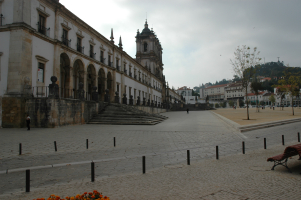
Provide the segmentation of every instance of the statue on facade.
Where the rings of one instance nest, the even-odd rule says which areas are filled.
[[[94,101],[98,101],[98,92],[96,92],[97,88],[95,85],[93,88],[92,86],[92,91],[93,89],[92,94],[92,100]]]
[[[109,102],[108,103],[110,102],[110,98],[109,91],[107,88],[105,91],[106,95],[105,93],[105,102]]]
[[[123,96],[123,104],[127,104],[127,100],[126,93],[124,93]]]
[[[59,98],[59,87],[57,83],[56,85],[57,78],[56,76],[52,76],[50,79],[52,83],[50,84],[49,85],[49,96],[47,97],[52,98]]]
[[[115,93],[115,103],[119,103],[119,98],[120,100],[119,96],[119,92],[117,90]]]

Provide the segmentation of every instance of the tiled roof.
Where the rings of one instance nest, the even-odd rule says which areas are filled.
[[[271,96],[272,94],[275,95],[274,93],[267,93],[262,96]]]
[[[254,93],[248,93],[247,97],[248,96],[256,96],[256,94]],[[259,95],[261,95],[265,93],[263,92],[259,92],[258,96]]]
[[[189,88],[190,87],[183,86],[183,87],[176,89],[178,90],[193,90]],[[186,87],[186,89],[184,88]]]
[[[227,86],[229,84],[223,84],[221,85],[216,85],[205,88],[206,89],[210,89],[214,88],[223,87]]]
[[[228,87],[233,87],[242,86],[242,83],[240,82],[236,82],[238,83],[232,83],[227,86]]]

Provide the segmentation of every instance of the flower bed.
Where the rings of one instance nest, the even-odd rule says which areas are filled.
[[[50,195],[50,197],[46,199],[49,200],[110,200],[110,198],[106,196],[102,197],[104,196],[96,190],[93,190],[95,191],[89,193],[85,192],[84,194],[80,195],[79,194],[75,196],[69,197],[68,196],[64,198],[63,199],[58,196],[54,195],[55,194]],[[33,199],[36,200],[47,200],[44,198],[36,198],[38,199]]]

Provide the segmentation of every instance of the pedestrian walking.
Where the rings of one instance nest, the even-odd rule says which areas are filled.
[[[30,130],[30,116],[28,114],[26,119],[27,127],[28,129],[26,130]]]
[[[189,108],[187,108],[187,114],[189,114]]]

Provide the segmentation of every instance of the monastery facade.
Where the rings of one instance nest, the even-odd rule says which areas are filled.
[[[149,29],[146,21],[142,31],[132,35],[136,37],[136,59],[132,57],[123,51],[122,38],[118,38],[118,46],[114,37],[112,28],[109,40],[75,15],[56,0],[0,0],[0,12],[1,16],[0,33],[0,106],[0,119],[5,127],[19,127],[23,126],[24,115],[29,112],[37,113],[36,108],[31,108],[28,103],[28,98],[37,108],[37,99],[33,103],[33,98],[40,98],[39,102],[44,102],[43,106],[39,105],[42,109],[51,109],[48,104],[54,105],[44,100],[50,96],[49,84],[57,84],[59,93],[59,99],[63,99],[67,107],[74,103],[68,101],[82,98],[86,101],[96,100],[92,96],[97,94],[96,101],[104,102],[107,93],[110,102],[121,103],[124,97],[129,105],[132,99],[133,105],[137,104],[137,100],[148,102],[155,107],[162,108],[164,103],[168,101],[169,97],[166,87],[162,57],[163,49],[154,31]],[[45,115],[45,121],[54,120],[56,125],[61,122],[54,117],[52,112]],[[88,120],[82,116],[78,121],[82,122]],[[57,78],[56,82],[50,81],[53,76]],[[92,109],[98,109],[98,105]],[[83,95],[79,95],[79,90]]]

